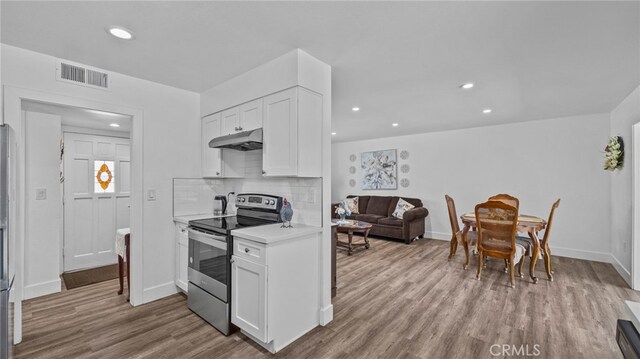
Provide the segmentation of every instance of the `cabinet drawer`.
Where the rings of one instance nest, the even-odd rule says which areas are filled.
[[[261,244],[255,242],[244,240],[240,238],[234,238],[234,247],[233,254],[239,257],[250,261],[255,263],[265,265],[266,263],[266,257],[265,259],[266,250],[265,246]]]

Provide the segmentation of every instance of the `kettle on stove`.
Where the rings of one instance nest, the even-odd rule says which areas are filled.
[[[226,196],[222,195],[215,195],[214,200],[213,211],[214,215],[222,215],[226,214],[227,202]]]

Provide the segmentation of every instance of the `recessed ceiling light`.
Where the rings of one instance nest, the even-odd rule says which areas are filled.
[[[394,127],[396,127],[400,124],[396,123],[393,123],[392,126]]]
[[[460,88],[465,89],[470,89],[474,87],[474,83],[468,82],[470,83],[465,83],[460,86]]]
[[[113,127],[120,127],[120,125],[116,123],[111,123],[110,126]]]
[[[482,111],[484,114],[488,114],[492,112],[492,109],[488,108],[486,109],[485,109]]]
[[[106,29],[108,33],[120,39],[129,40],[133,39],[133,32],[123,27],[117,26],[111,26]]]
[[[334,136],[338,134],[336,132],[332,132],[331,135]]]
[[[352,111],[357,112],[361,109],[358,107],[354,107],[353,106]]]

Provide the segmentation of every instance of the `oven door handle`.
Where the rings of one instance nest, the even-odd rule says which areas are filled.
[[[221,236],[217,236],[200,232],[192,229],[188,229],[189,238],[194,240],[214,247],[223,250],[227,250],[226,238]]]

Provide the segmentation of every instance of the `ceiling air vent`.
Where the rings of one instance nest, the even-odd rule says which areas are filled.
[[[100,70],[77,64],[66,61],[58,61],[56,68],[56,76],[59,81],[67,82],[90,87],[104,89],[109,89],[109,74]]]

